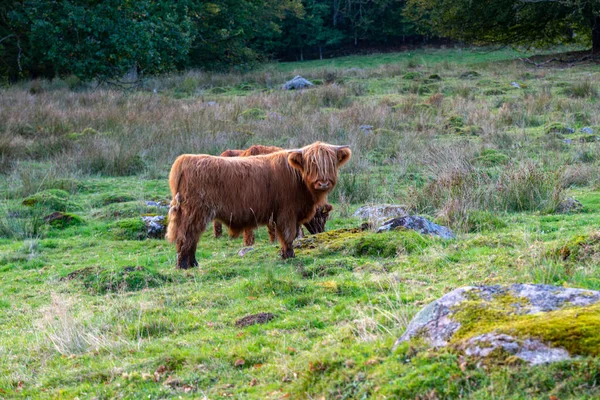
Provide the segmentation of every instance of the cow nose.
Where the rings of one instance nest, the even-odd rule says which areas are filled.
[[[323,189],[327,189],[329,186],[329,182],[325,181],[326,182],[320,181],[319,184],[320,188]]]

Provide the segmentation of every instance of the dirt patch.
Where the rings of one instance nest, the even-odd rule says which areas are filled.
[[[257,314],[248,315],[236,321],[235,324],[236,327],[244,327],[253,325],[258,324],[264,324],[269,322],[275,318],[275,315],[270,313],[259,313]]]

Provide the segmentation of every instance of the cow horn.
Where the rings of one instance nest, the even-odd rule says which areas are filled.
[[[350,146],[346,145],[334,145],[333,147],[337,149],[337,150],[346,148],[350,148]]]

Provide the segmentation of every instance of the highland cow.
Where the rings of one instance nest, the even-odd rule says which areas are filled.
[[[259,145],[254,145],[245,150],[227,150],[220,154],[221,157],[245,157],[268,154],[284,150],[280,147]],[[326,222],[332,209],[332,205],[326,204],[317,208],[314,218],[310,221],[304,224],[308,231],[312,234],[324,232]],[[255,227],[244,228],[243,235],[243,240],[244,246],[252,246],[255,240],[254,231]],[[215,220],[213,223],[213,232],[215,237],[218,238],[222,236],[222,224]],[[274,224],[267,224],[270,242],[274,242],[276,237]],[[298,227],[298,232],[297,237],[303,237],[302,227]],[[230,232],[230,236],[234,236],[234,232]]]
[[[298,226],[311,220],[315,214],[317,207],[325,204],[328,194],[336,186],[338,168],[350,160],[351,152],[347,146],[336,146],[317,142],[299,149],[278,151],[274,153],[252,157],[218,157],[207,155],[181,155],[175,161],[171,170],[169,180],[172,196],[166,239],[176,244],[177,254],[177,267],[185,269],[198,265],[195,256],[198,240],[211,220],[217,220],[228,225],[235,234],[249,227],[274,224],[276,236],[280,243],[282,259],[294,257],[292,243],[296,236]]]

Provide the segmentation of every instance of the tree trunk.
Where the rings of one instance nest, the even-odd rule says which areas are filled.
[[[320,60],[324,59],[323,58],[322,51],[322,46],[319,46],[319,52]]]
[[[303,52],[303,47],[300,47],[300,60],[303,61],[304,61]]]
[[[596,54],[600,53],[600,16],[596,16],[594,20],[593,19],[592,30],[592,53]]]

